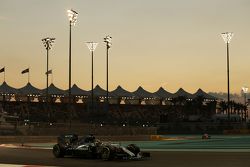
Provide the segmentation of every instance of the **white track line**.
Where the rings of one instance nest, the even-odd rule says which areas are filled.
[[[50,147],[39,147],[26,145],[21,146],[23,145],[11,144],[0,144],[0,147],[11,148],[17,148],[32,149],[48,149],[49,150],[53,148]]]
[[[162,152],[160,151],[165,152],[250,152],[250,149],[140,149],[143,151],[155,151],[159,152],[157,151]]]
[[[232,149],[228,148],[224,149],[217,148],[219,149],[140,149],[143,151],[151,151],[164,152],[168,151],[169,152],[177,152],[181,151],[186,152],[250,152],[250,149]],[[51,147],[41,147],[31,146],[27,146],[23,145],[25,146],[10,144],[0,144],[0,147],[13,148],[31,149],[37,149],[50,150],[54,149]]]
[[[51,167],[53,166],[49,166],[35,165],[26,165],[12,164],[0,164],[0,167]]]

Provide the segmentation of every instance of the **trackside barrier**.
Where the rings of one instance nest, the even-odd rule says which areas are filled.
[[[20,122],[17,124],[5,123],[0,124],[0,136],[57,136],[61,134],[73,133],[80,134],[93,134],[101,136],[111,136],[136,135],[134,136],[141,135],[146,135],[157,134],[157,127],[130,126],[128,125],[124,126],[118,125],[98,124],[76,123],[75,123],[70,126],[69,124],[63,123],[56,123],[50,124],[43,122],[32,122],[30,123]]]
[[[57,141],[57,137],[59,136],[0,136],[0,145],[2,144],[17,143],[15,144],[25,145],[28,143],[56,143]],[[96,138],[101,140],[104,141],[148,141],[150,140],[150,136],[148,135],[124,135],[120,136],[120,135],[118,136],[95,136]],[[78,136],[81,137],[85,137],[83,136]]]
[[[163,140],[161,139],[163,138],[159,135],[150,135],[150,140],[155,141]]]
[[[225,130],[224,129],[223,134],[250,134],[250,129],[235,129],[231,130]]]

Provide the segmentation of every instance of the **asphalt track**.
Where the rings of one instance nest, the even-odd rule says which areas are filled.
[[[96,166],[105,167],[250,167],[250,152],[193,152],[175,151],[167,152],[159,151],[151,152],[152,157],[148,160],[140,161],[107,161],[87,159],[75,158],[67,157],[58,159],[53,157],[51,150],[41,149],[14,148],[0,147],[0,164],[20,164],[31,165],[54,166],[79,167],[98,167]]]

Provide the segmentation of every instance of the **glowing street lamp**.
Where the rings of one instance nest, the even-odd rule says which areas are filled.
[[[94,52],[98,44],[99,43],[93,42],[86,42],[86,44],[91,53],[92,61],[92,73],[91,88],[91,96],[92,110],[93,113],[93,103],[94,99],[92,98],[94,98],[93,87],[93,62]]]
[[[112,42],[112,37],[110,37],[109,35],[104,38],[104,42],[106,43],[106,51],[107,61],[106,59],[107,63],[107,80],[106,87],[107,85],[106,89],[106,93],[107,107],[109,103],[108,97],[109,97],[108,82],[108,61],[109,49],[110,49],[112,45],[111,40]]]
[[[233,36],[233,32],[224,32],[226,33],[221,33],[221,35],[223,39],[226,44],[227,48],[227,85],[228,101],[228,106],[227,110],[228,114],[228,122],[230,119],[230,105],[229,107],[230,99],[230,86],[229,71],[229,44]]]
[[[72,10],[67,10],[69,21],[69,83],[68,98],[68,103],[71,104],[71,28],[73,25],[74,27],[77,21],[78,12],[77,14],[77,12],[71,9]],[[71,117],[72,117],[72,113],[71,112],[70,120],[70,128],[71,126],[71,122],[72,118]]]
[[[48,37],[43,39],[42,40],[42,44],[43,42],[45,49],[46,47],[47,53],[47,67],[46,71],[47,69],[46,74],[46,99],[47,111],[48,113],[48,79],[49,71],[48,73],[49,58],[49,51],[52,47],[53,42],[54,44],[55,38],[52,38]],[[52,121],[50,120],[51,114],[49,114],[49,121]]]

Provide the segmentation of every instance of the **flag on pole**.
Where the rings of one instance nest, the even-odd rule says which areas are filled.
[[[29,73],[29,68],[26,69],[21,72],[21,74]]]
[[[52,70],[50,70],[44,74],[48,75],[46,74],[52,74]]]
[[[5,68],[4,66],[1,70],[0,68],[0,73],[5,72]]]

